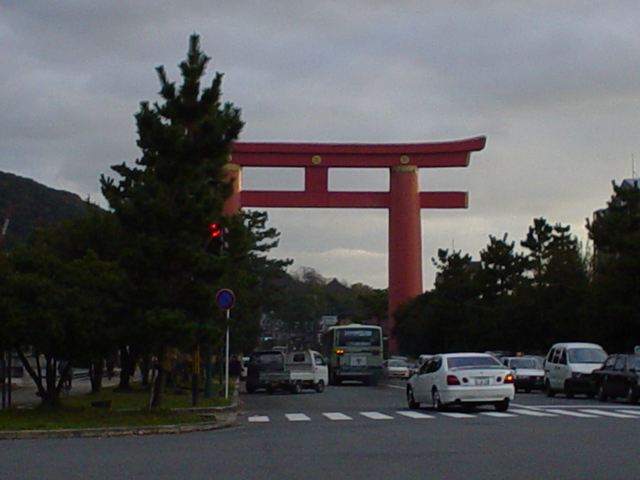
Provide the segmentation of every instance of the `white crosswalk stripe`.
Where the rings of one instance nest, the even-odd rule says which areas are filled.
[[[537,410],[527,409],[511,409],[508,411],[521,415],[525,415],[539,417],[557,417],[557,415]]]
[[[353,418],[349,416],[339,412],[326,412],[322,414],[329,419],[335,421],[344,421],[353,420]]]
[[[289,414],[285,414],[286,418],[291,421],[310,421],[311,419],[310,417],[302,413],[293,413]]]
[[[395,413],[414,419],[433,419],[436,417],[432,415],[428,415],[420,412],[412,411],[398,411]]]
[[[579,411],[584,412],[590,414],[600,415],[617,418],[639,418],[632,415],[604,410],[586,409],[582,409]]]
[[[582,408],[578,410],[566,408],[511,408],[508,412],[482,411],[468,413],[452,411],[444,412],[435,412],[431,414],[413,410],[401,410],[394,412],[400,417],[395,417],[389,414],[375,411],[368,411],[356,412],[361,416],[371,420],[393,420],[402,417],[413,420],[445,418],[462,419],[470,419],[482,416],[497,418],[515,418],[520,416],[539,417],[552,417],[565,416],[584,419],[595,418],[640,419],[640,409],[632,409]],[[353,416],[340,412],[322,412],[322,416],[331,421],[350,421],[354,420]],[[283,415],[289,422],[309,422],[313,419],[305,413],[287,413]],[[253,415],[246,418],[249,423],[266,423],[271,422],[271,418],[267,415]]]
[[[468,418],[475,418],[475,416],[470,414],[465,413],[451,412],[442,412],[439,414],[447,417],[459,419]]]
[[[248,417],[248,421],[250,422],[259,423],[265,423],[270,421],[270,418],[267,416],[258,415],[256,416],[252,416]]]
[[[590,414],[578,412],[570,410],[560,409],[549,409],[545,411],[547,411],[552,413],[556,413],[556,414],[569,416],[583,418],[597,418],[597,415]]]
[[[517,415],[509,413],[503,412],[499,412],[495,411],[497,412],[481,412],[482,415],[499,418],[517,417]]]
[[[635,416],[640,416],[640,410],[631,410],[621,409],[616,411],[618,411],[618,412]]]
[[[378,412],[359,412],[360,414],[361,415],[374,420],[392,420],[393,418],[394,417]]]

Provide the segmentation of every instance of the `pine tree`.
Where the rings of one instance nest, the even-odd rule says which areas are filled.
[[[169,347],[189,348],[213,331],[212,326],[216,287],[229,262],[228,258],[209,255],[205,250],[209,224],[223,221],[222,208],[231,191],[225,180],[224,166],[228,161],[232,143],[236,140],[243,126],[238,108],[220,101],[222,74],[217,73],[209,87],[201,89],[201,82],[210,59],[201,51],[199,35],[190,36],[187,58],[179,64],[183,80],[180,87],[169,81],[163,67],[156,68],[160,83],[161,103],[141,102],[140,111],[135,115],[138,131],[138,145],[143,154],[132,168],[123,163],[111,167],[121,178],[118,183],[105,175],[100,178],[103,193],[121,224],[126,237],[122,261],[134,286],[131,302],[136,306],[134,318],[141,343],[130,347],[158,356],[160,366],[152,406],[159,405],[169,365]]]

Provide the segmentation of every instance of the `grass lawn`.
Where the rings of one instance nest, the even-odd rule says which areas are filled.
[[[47,408],[39,406],[17,407],[0,411],[0,430],[43,430],[132,426],[148,426],[190,423],[215,420],[210,414],[195,410],[179,411],[175,409],[192,407],[191,392],[186,390],[179,393],[169,391],[165,392],[162,408],[148,409],[150,391],[134,383],[132,392],[117,392],[112,389],[103,389],[101,393],[62,398],[60,408]],[[231,399],[224,399],[223,386],[214,384],[214,392],[223,392],[212,399],[205,399],[201,391],[199,396],[198,407],[216,407],[230,405]],[[99,408],[91,405],[95,402],[110,402],[111,408]]]

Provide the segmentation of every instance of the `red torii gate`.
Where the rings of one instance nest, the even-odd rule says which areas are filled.
[[[471,152],[483,150],[487,137],[477,137],[460,141],[410,144],[325,144],[303,143],[254,143],[238,142],[233,145],[231,158],[226,167],[229,179],[233,181],[233,193],[225,205],[224,213],[232,216],[243,207],[346,208],[384,208],[389,210],[389,264],[388,268],[389,286],[387,332],[390,336],[390,351],[397,351],[397,345],[391,334],[395,323],[393,313],[400,304],[423,293],[420,208],[467,208],[467,192],[420,192],[418,184],[418,168],[468,167]],[[242,167],[304,167],[305,191],[254,191],[242,190]],[[328,190],[328,173],[331,168],[390,168],[390,188],[388,192],[333,192]]]

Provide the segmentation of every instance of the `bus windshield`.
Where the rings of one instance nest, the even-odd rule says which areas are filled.
[[[353,328],[349,328],[347,329],[341,329],[336,332],[337,333],[336,346],[344,347],[357,346],[366,346],[379,347],[381,343],[380,333],[379,329]]]

